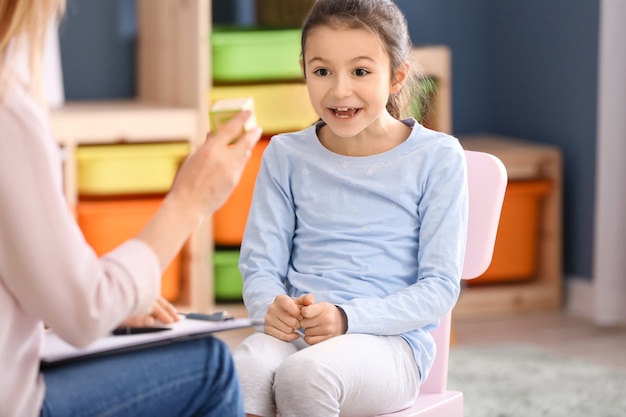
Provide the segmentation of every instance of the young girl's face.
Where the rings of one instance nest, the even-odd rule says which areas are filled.
[[[303,58],[303,64],[310,99],[315,110],[337,137],[353,137],[359,135],[368,127],[386,127],[375,125],[388,123],[393,119],[386,110],[386,105],[389,95],[398,91],[400,87],[399,83],[393,82],[390,70],[390,59],[378,37],[366,30],[341,27],[320,26],[312,28],[307,36]]]

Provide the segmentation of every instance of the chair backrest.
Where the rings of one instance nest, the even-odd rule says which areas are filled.
[[[465,150],[467,166],[469,204],[467,240],[462,275],[462,279],[471,279],[480,276],[489,266],[491,262],[501,210],[507,183],[507,174],[503,163],[495,156],[487,153]],[[437,393],[444,392],[447,387],[448,361],[450,345],[451,321],[451,311],[446,317],[442,318],[438,327],[431,332],[435,340],[437,352],[433,366],[427,379],[419,391],[426,393]]]

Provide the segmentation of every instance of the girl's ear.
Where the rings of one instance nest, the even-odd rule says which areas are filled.
[[[304,62],[302,58],[301,58],[299,62],[300,62],[300,64],[302,71],[304,79],[306,79],[306,74]]]
[[[399,92],[402,89],[404,82],[407,78],[410,70],[410,63],[406,61],[397,67],[394,77],[392,79],[390,93],[395,94]]]

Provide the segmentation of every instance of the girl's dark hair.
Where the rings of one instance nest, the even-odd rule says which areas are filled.
[[[318,26],[345,27],[368,30],[378,37],[390,58],[391,74],[395,74],[398,67],[409,60],[409,54],[412,46],[405,17],[394,2],[390,0],[317,0],[314,4],[303,22],[301,40],[301,53],[303,59],[308,34],[311,29]],[[401,118],[405,107],[413,100],[414,94],[419,93],[419,76],[410,64],[410,69],[401,89],[398,93],[390,95],[386,107],[389,113],[397,119]]]

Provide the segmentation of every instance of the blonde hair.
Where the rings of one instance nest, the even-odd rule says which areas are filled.
[[[51,19],[56,16],[60,19],[65,9],[66,0],[0,0],[0,101],[2,100],[5,89],[5,83],[10,81],[5,77],[9,59],[14,50],[11,46],[14,42],[25,42],[24,46],[28,46],[28,62],[30,73],[30,91],[36,97],[41,99],[43,95],[42,64],[46,32]]]

